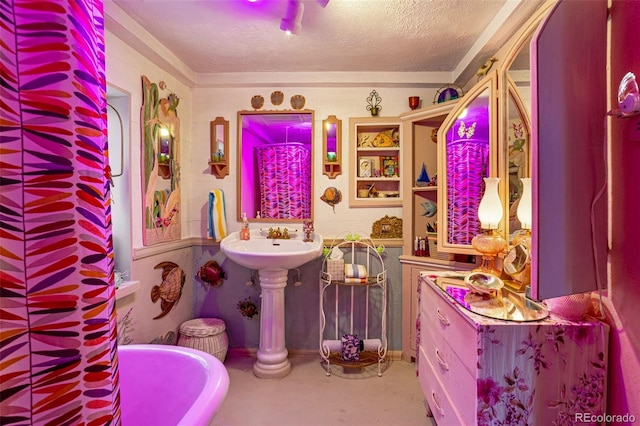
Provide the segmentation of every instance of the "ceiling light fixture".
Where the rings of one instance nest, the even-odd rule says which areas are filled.
[[[280,29],[288,34],[299,34],[301,30],[302,24],[302,20],[304,9],[304,5],[298,0],[288,0],[287,8],[286,12],[285,17],[281,20]]]

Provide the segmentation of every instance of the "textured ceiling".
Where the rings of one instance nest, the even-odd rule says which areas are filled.
[[[316,0],[305,0],[301,34],[289,36],[278,28],[287,8],[287,0],[259,0],[252,2],[245,0],[109,0],[139,24],[192,70],[196,73],[272,72],[452,72],[458,67],[504,6],[525,3],[536,4],[537,0],[331,0],[324,9]]]

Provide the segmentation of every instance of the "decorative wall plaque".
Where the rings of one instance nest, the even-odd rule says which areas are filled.
[[[386,214],[383,218],[375,222],[372,227],[372,231],[371,238],[402,238],[402,219],[397,217],[390,217]]]

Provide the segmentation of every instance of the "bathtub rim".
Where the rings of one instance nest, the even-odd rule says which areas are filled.
[[[192,348],[171,345],[155,344],[131,344],[127,345],[119,345],[117,349],[119,358],[120,351],[144,353],[152,352],[173,353],[181,356],[185,356],[197,361],[202,366],[206,376],[205,384],[202,390],[181,419],[177,426],[204,426],[209,424],[226,398],[229,387],[229,376],[226,368],[220,360],[211,354]]]

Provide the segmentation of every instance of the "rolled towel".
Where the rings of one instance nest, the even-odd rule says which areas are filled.
[[[345,278],[344,281],[346,283],[356,283],[365,284],[368,282],[368,278],[364,277],[366,278]]]
[[[209,210],[208,237],[220,242],[227,234],[227,229],[225,207],[224,194],[222,190],[217,189],[210,192],[209,197]]]
[[[353,264],[345,264],[345,278],[367,278],[367,270],[365,265]]]

